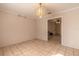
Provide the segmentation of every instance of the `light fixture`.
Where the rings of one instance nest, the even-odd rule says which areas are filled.
[[[39,5],[37,9],[36,15],[41,18],[46,15],[46,10],[42,3],[39,3]]]

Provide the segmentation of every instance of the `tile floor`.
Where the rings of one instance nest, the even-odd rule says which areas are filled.
[[[9,46],[2,48],[0,48],[0,55],[3,56],[79,56],[79,49],[77,49],[66,47],[61,45],[59,39],[60,41],[59,36],[55,36],[50,39],[49,40],[49,41],[35,40],[31,40],[21,43]]]

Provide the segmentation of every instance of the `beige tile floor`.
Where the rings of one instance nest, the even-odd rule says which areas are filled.
[[[79,56],[79,50],[77,49],[72,48],[63,46],[60,44],[60,41],[59,36],[55,36],[53,37],[50,39],[49,39],[48,43],[47,41],[37,40],[31,40],[21,43],[9,46],[2,48],[0,48],[0,55],[3,56]]]

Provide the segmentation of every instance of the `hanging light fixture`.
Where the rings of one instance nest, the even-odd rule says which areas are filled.
[[[36,15],[41,18],[46,15],[46,11],[44,5],[43,7],[42,3],[39,3],[39,7],[37,9]]]

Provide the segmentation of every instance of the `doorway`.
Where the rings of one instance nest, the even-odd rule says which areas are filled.
[[[49,19],[48,22],[48,40],[52,40],[56,41],[61,44],[61,17],[57,17],[59,18]]]

